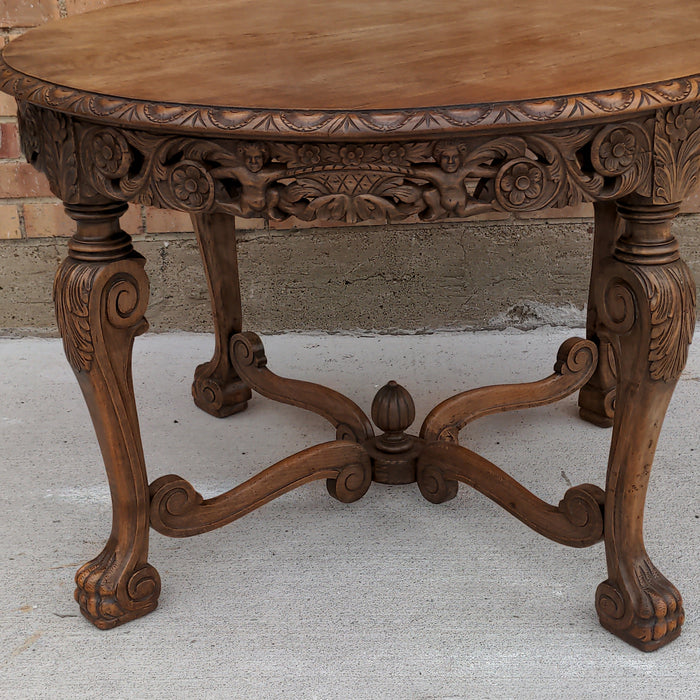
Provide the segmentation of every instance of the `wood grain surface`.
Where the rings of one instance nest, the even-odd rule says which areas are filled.
[[[266,109],[401,109],[523,100],[603,91],[675,79],[700,73],[697,38],[700,34],[700,8],[683,0],[595,2],[534,0],[514,1],[441,0],[428,3],[417,0],[310,0],[302,5],[276,0],[156,0],[110,8],[45,25],[10,43],[3,55],[14,70],[63,86],[118,97],[185,104],[220,105]]]

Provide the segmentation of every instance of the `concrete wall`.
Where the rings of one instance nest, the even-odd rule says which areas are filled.
[[[302,329],[345,330],[428,330],[442,328],[499,328],[510,324],[525,327],[547,323],[582,324],[592,235],[591,205],[524,218],[490,215],[467,223],[292,230],[258,221],[240,221],[240,258],[246,327],[266,331]],[[19,149],[14,101],[0,92],[0,332],[56,333],[50,293],[53,275],[73,226],[49,191],[46,179],[23,161]],[[146,256],[153,289],[148,314],[153,330],[209,330],[210,320],[206,287],[189,218],[185,214],[132,205],[122,220],[123,229],[135,236],[138,249]],[[42,22],[128,0],[1,0],[0,5],[0,46]],[[697,269],[700,243],[700,197],[696,193],[686,204],[677,226],[686,258]]]
[[[264,332],[290,330],[362,331],[428,331],[441,328],[501,328],[507,326],[526,328],[545,324],[574,325],[583,324],[593,226],[588,219],[572,220],[526,220],[384,227],[362,227],[284,231],[262,229],[239,231],[241,281],[246,327]],[[210,331],[211,325],[206,287],[194,234],[184,233],[137,236],[136,247],[145,255],[152,288],[148,316],[153,330]],[[0,242],[0,329],[16,333],[55,334],[51,289],[54,272],[67,247],[60,237]],[[697,277],[700,273],[700,216],[688,215],[679,218],[675,224],[684,255]]]

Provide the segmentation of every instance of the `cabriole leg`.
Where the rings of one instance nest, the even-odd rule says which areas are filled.
[[[596,202],[595,206],[594,239],[587,319],[587,338],[598,345],[598,362],[596,370],[591,378],[579,393],[580,414],[583,419],[601,427],[610,427],[613,423],[616,381],[612,343],[606,335],[604,326],[600,323],[599,314],[596,306],[597,288],[604,283],[602,264],[613,255],[616,240],[619,234],[619,219],[615,202]]]
[[[69,244],[69,255],[57,271],[54,292],[57,320],[67,357],[75,373],[89,409],[101,449],[111,491],[113,514],[112,531],[103,551],[95,559],[81,567],[76,575],[76,599],[84,616],[99,628],[108,629],[148,613],[156,608],[160,589],[159,574],[148,562],[149,509],[150,498],[132,382],[131,359],[134,337],[148,329],[145,317],[149,287],[144,268],[144,258],[133,250],[130,237],[119,228],[119,218],[126,209],[124,204],[66,205],[66,211],[77,223],[77,232]]]
[[[654,650],[678,636],[684,619],[682,600],[678,591],[654,566],[645,550],[643,539],[643,511],[652,462],[664,416],[678,378],[685,364],[695,322],[694,306],[695,287],[687,267],[679,258],[677,242],[670,233],[670,224],[678,210],[678,205],[656,205],[628,202],[617,205],[624,224],[623,233],[605,270],[605,285],[600,285],[596,305],[600,319],[610,333],[616,347],[617,375],[617,395],[605,498],[605,533],[608,579],[599,586],[596,595],[596,606],[602,625],[629,643],[645,651]]]
[[[234,217],[226,214],[193,214],[192,220],[197,235],[208,285],[213,313],[215,336],[215,351],[212,360],[196,367],[192,391],[195,404],[204,411],[218,417],[225,417],[244,410],[252,392],[242,381],[229,361],[229,342],[232,336],[242,330],[241,303],[236,246]]]

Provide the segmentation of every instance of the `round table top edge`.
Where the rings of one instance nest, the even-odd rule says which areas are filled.
[[[664,81],[597,92],[507,102],[386,110],[294,110],[153,102],[91,92],[52,83],[24,73],[12,67],[0,51],[0,90],[23,102],[84,119],[126,128],[203,134],[224,138],[307,140],[379,140],[412,139],[437,135],[448,136],[501,127],[521,127],[615,119],[700,100],[700,73]]]

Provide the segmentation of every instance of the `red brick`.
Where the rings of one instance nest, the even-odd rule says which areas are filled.
[[[0,6],[0,27],[6,28],[19,27],[28,27],[40,25],[50,19],[57,18],[60,16],[58,0],[3,0]]]
[[[25,229],[28,238],[62,236],[71,236],[74,231],[74,222],[66,215],[62,203],[27,203],[23,205]]]
[[[142,205],[130,204],[128,210],[120,219],[120,225],[122,229],[130,235],[139,235],[144,233],[142,218]]]
[[[150,234],[157,233],[193,232],[193,226],[190,217],[187,213],[151,207],[146,207],[146,233]]]
[[[17,105],[15,99],[9,95],[5,93],[0,92],[0,117],[11,116],[15,116],[17,112]]]
[[[257,230],[264,229],[266,224],[265,219],[252,219],[239,217],[235,217],[235,226],[236,230]]]
[[[26,162],[18,162],[6,161],[0,163],[0,198],[34,197],[51,196],[48,182],[45,177]]]
[[[19,144],[18,128],[15,122],[0,123],[0,159],[7,158],[18,158],[21,154]]]
[[[289,230],[294,230],[318,228],[319,226],[318,222],[302,220],[293,216],[282,221],[269,220],[269,229],[282,231]],[[377,222],[369,223],[365,222],[361,222],[354,224],[350,224],[344,221],[337,222],[323,222],[323,226],[329,228],[337,227],[354,226],[377,225]],[[239,227],[242,230],[246,228],[245,224]],[[406,223],[415,223],[409,219]]]
[[[584,203],[578,205],[559,208],[544,209],[539,211],[516,214],[516,218],[525,220],[530,219],[559,219],[582,218],[592,218],[594,214],[592,203]]]
[[[75,228],[75,224],[65,212],[63,205],[59,202],[46,202],[38,203],[32,202],[23,205],[26,234],[28,238],[47,237],[67,237],[73,235]],[[131,205],[128,211],[121,217],[120,224],[125,231],[132,235],[142,233],[140,205]]]
[[[0,239],[16,239],[21,238],[21,231],[19,217],[16,205],[0,205]]]
[[[115,5],[124,4],[130,2],[134,2],[134,0],[66,0],[65,2],[67,13],[70,15],[83,13],[95,9]]]

